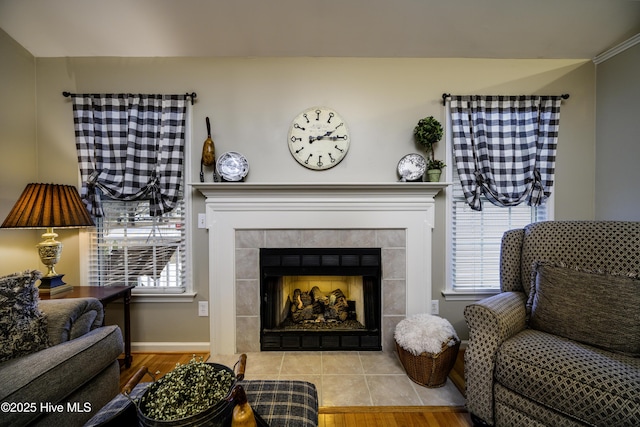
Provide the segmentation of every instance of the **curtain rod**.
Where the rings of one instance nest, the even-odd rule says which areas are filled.
[[[446,100],[452,96],[450,93],[443,93],[442,96],[442,101],[443,105],[446,105]],[[563,94],[562,93],[561,98],[565,100],[570,98],[570,95],[568,94]]]
[[[188,93],[188,92],[184,94],[185,96],[186,97],[191,99],[191,103],[193,106],[195,100],[197,96],[198,95],[194,92]],[[62,93],[64,97],[68,97],[77,95],[67,91],[63,91]]]

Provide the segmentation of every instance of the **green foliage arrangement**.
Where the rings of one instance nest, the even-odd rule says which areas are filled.
[[[440,170],[444,168],[446,165],[443,161],[439,160],[431,160],[431,159],[427,161],[427,170],[440,169]]]
[[[144,415],[152,420],[172,421],[195,415],[211,407],[227,397],[233,383],[233,375],[227,371],[215,369],[212,365],[205,363],[202,359],[198,360],[194,357],[186,364],[182,365],[178,363],[175,368],[150,386],[149,390],[141,398],[140,406]]]
[[[422,146],[426,151],[428,163],[428,169],[442,169],[446,165],[441,161],[434,159],[434,147],[436,143],[440,141],[443,135],[443,128],[439,121],[432,116],[429,116],[419,120],[414,130],[414,135],[416,142]]]

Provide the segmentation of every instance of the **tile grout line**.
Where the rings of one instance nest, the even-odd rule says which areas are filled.
[[[362,358],[360,352],[358,352],[358,357],[364,378],[364,381],[368,391],[370,404],[372,406],[374,406],[373,397],[367,376],[364,368],[364,364],[362,362]]]

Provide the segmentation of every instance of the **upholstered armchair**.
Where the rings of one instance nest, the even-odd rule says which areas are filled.
[[[469,344],[465,354],[465,373],[467,405],[475,423],[499,426],[640,426],[640,266],[640,222],[572,221],[552,221],[532,224],[524,228],[507,232],[503,237],[501,255],[501,293],[466,307],[464,315],[469,327]]]

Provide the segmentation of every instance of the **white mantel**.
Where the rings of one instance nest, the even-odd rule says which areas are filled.
[[[406,229],[406,315],[429,311],[431,300],[431,237],[434,224],[435,196],[448,184],[440,183],[241,183],[192,183],[192,187],[198,189],[206,198],[206,224],[209,234],[210,339],[212,354],[230,354],[236,352],[235,303],[235,234],[236,230],[273,229],[286,230],[325,229]]]

